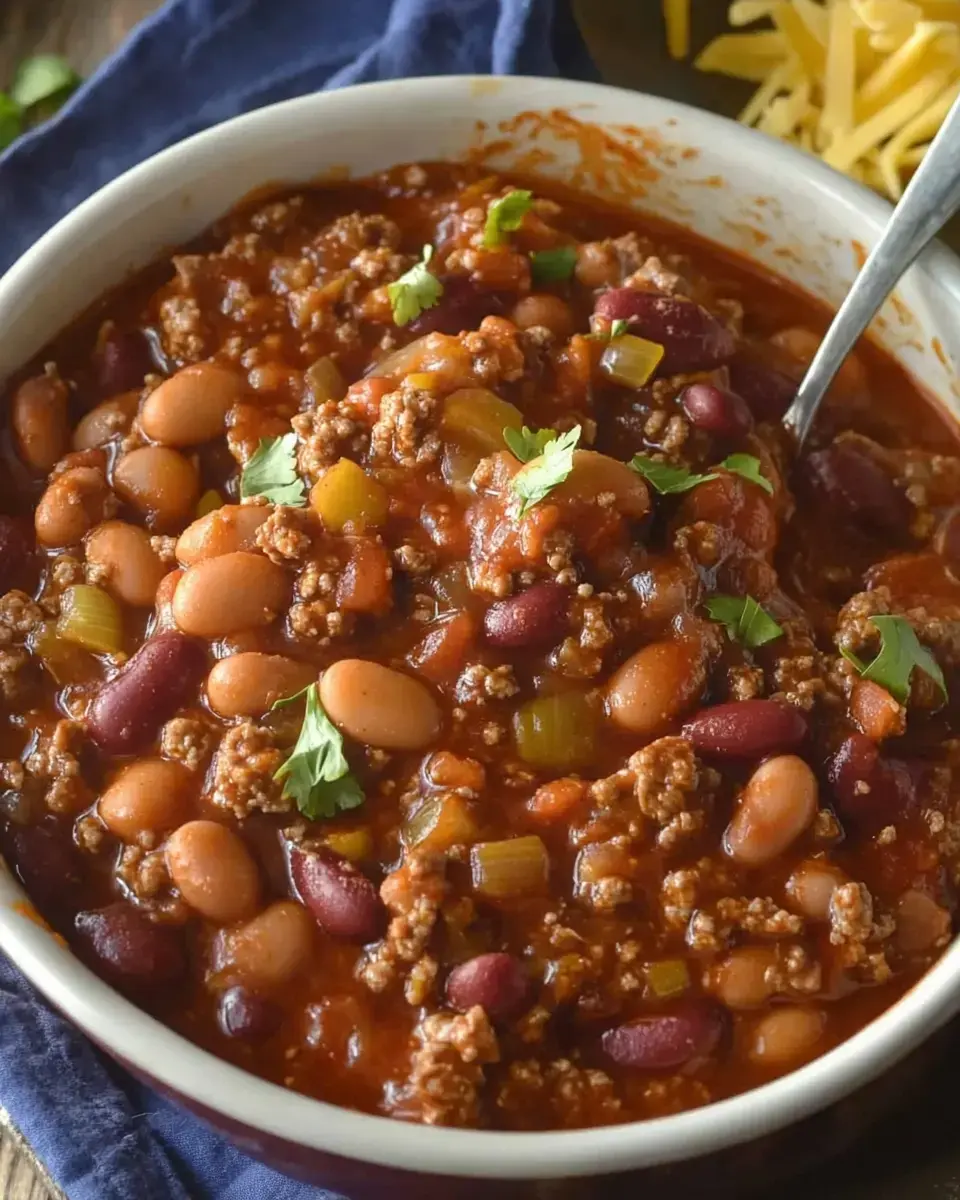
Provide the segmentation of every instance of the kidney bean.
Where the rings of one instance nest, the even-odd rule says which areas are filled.
[[[142,405],[140,425],[147,437],[163,445],[185,447],[201,444],[223,434],[228,411],[243,397],[243,382],[234,372],[211,363],[203,362],[181,369],[151,392]]]
[[[732,390],[745,401],[754,417],[762,421],[779,421],[791,404],[796,394],[796,383],[787,375],[747,353],[739,352],[727,366]]]
[[[684,725],[683,732],[699,752],[721,758],[760,758],[773,754],[780,754],[798,749],[806,736],[808,727],[805,715],[797,708],[766,699],[753,699],[720,704],[701,710]]]
[[[179,537],[176,547],[177,558],[182,565],[188,566],[205,559],[245,550],[254,551],[257,547],[256,532],[271,513],[268,505],[225,505],[192,522]]]
[[[629,331],[664,346],[666,352],[658,370],[663,375],[709,370],[727,363],[734,353],[737,344],[733,333],[702,307],[689,299],[668,296],[627,287],[609,289],[599,296],[595,305],[595,313],[611,321],[621,319],[629,321]]]
[[[62,831],[43,825],[14,826],[3,850],[28,894],[47,912],[71,907],[83,882],[83,878],[77,852],[69,838]]]
[[[476,1005],[481,1006],[492,1020],[509,1017],[521,1007],[528,993],[528,980],[518,959],[508,953],[486,953],[460,964],[450,972],[446,985],[446,995],[450,1006],[464,1012]]]
[[[178,632],[168,632],[150,639],[136,652],[120,672],[100,689],[87,711],[87,728],[92,739],[106,754],[129,754],[153,738],[159,728],[191,696],[205,669],[206,655],[202,645]]]
[[[450,276],[443,279],[443,293],[438,303],[433,307],[425,310],[406,327],[416,337],[432,332],[455,335],[463,331],[477,329],[484,316],[502,314],[504,306],[502,299],[497,293],[483,290],[464,276]]]
[[[853,733],[843,742],[828,764],[828,775],[839,814],[844,822],[865,832],[872,832],[897,821],[916,805],[916,786],[906,765],[898,760],[882,758],[875,743],[860,733]]]
[[[66,384],[55,375],[44,374],[24,381],[17,389],[11,401],[10,419],[19,455],[25,464],[34,471],[48,473],[67,449],[69,444],[68,406],[68,392]]]
[[[356,659],[341,659],[325,670],[320,683],[320,699],[330,719],[351,737],[364,744],[387,749],[421,750],[435,740],[441,729],[441,712],[432,692],[421,682],[400,672],[371,661]]]
[[[725,1028],[723,1009],[709,1001],[689,1001],[671,1010],[645,1016],[607,1031],[601,1039],[604,1051],[612,1060],[620,1065],[648,1070],[662,1070],[676,1068],[692,1060],[707,1057],[717,1048]]]
[[[152,547],[149,535],[143,528],[121,521],[108,521],[97,526],[86,538],[85,553],[87,561],[100,567],[104,584],[120,599],[131,606],[153,607],[158,585],[168,570]]]
[[[839,441],[825,449],[808,455],[805,467],[810,484],[831,506],[835,506],[863,527],[892,537],[901,538],[907,534],[910,520],[910,506],[905,496],[882,467],[866,454],[847,442]]]
[[[737,863],[757,867],[775,859],[809,826],[817,810],[818,790],[814,774],[803,760],[793,755],[781,755],[768,760],[755,769],[742,793],[739,804],[725,832],[723,840],[725,850]]]
[[[949,936],[952,923],[951,914],[925,893],[915,889],[909,889],[899,897],[896,909],[896,942],[899,949],[906,954],[927,952]]]
[[[516,595],[493,603],[485,614],[484,625],[486,640],[493,645],[506,648],[552,645],[563,636],[568,623],[569,593],[556,582],[544,582],[535,585]]]
[[[242,985],[253,990],[279,988],[288,983],[303,970],[312,955],[316,933],[316,924],[303,905],[293,900],[287,899],[274,902],[249,921],[223,930],[218,934],[213,951],[214,972],[212,982],[218,986]]]
[[[146,337],[139,329],[122,331],[113,326],[100,344],[96,358],[98,386],[102,394],[107,396],[142,388],[146,375],[155,369]]]
[[[292,880],[298,894],[323,929],[332,936],[368,942],[377,937],[385,922],[385,908],[373,883],[352,864],[327,847],[306,848],[295,846],[290,849],[290,868]]]
[[[174,593],[173,614],[177,625],[183,632],[206,638],[221,638],[271,623],[284,608],[290,591],[290,584],[285,570],[261,554],[239,551],[212,558],[204,559],[187,568]]]
[[[256,862],[240,837],[228,827],[209,820],[194,820],[180,826],[166,841],[165,860],[172,879],[186,902],[204,917],[221,925],[249,917],[256,911],[260,898],[260,880]]]
[[[208,701],[214,711],[224,717],[258,716],[270,709],[276,700],[294,695],[317,679],[317,670],[315,666],[282,656],[253,652],[232,654],[217,662],[208,675],[206,687]]]
[[[824,1016],[819,1010],[800,1006],[783,1006],[775,1009],[761,1018],[753,1029],[748,1051],[749,1056],[755,1063],[780,1067],[799,1062],[809,1057],[822,1036],[824,1025]]]
[[[607,691],[607,707],[611,719],[624,730],[644,736],[652,736],[699,698],[705,682],[705,674],[699,646],[689,641],[665,640],[649,644],[626,661],[610,679]]]
[[[99,910],[80,912],[75,919],[75,931],[97,958],[105,972],[119,982],[143,988],[150,988],[172,983],[179,979],[185,971],[185,957],[179,932],[170,926],[154,923],[131,905],[121,901]]]
[[[683,410],[695,428],[722,438],[734,438],[749,432],[753,424],[752,414],[745,401],[735,393],[709,383],[694,383],[684,389],[680,397]]]
[[[34,521],[37,540],[47,548],[77,545],[95,525],[104,520],[113,499],[103,474],[98,468],[87,466],[76,466],[68,469],[51,480],[40,499],[34,514]]]
[[[185,819],[194,779],[188,769],[176,761],[157,758],[137,760],[126,766],[100,797],[97,808],[101,820],[117,837],[132,844],[144,833],[156,834],[176,827]]]
[[[282,1011],[277,1004],[263,996],[242,986],[233,986],[221,995],[218,1007],[218,1023],[225,1036],[246,1041],[261,1041],[276,1032],[282,1020]]]
[[[32,543],[22,523],[8,515],[0,514],[0,577],[4,582],[4,586],[11,586],[24,569],[32,553]]]

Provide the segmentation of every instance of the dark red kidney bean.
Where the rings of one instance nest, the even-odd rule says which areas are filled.
[[[83,882],[77,850],[66,834],[43,825],[15,826],[5,840],[5,852],[29,896],[42,910],[51,911],[71,906]]]
[[[504,305],[502,298],[496,293],[479,288],[467,278],[462,276],[450,276],[443,279],[443,294],[435,306],[426,310],[406,327],[415,336],[436,332],[452,335],[477,328],[485,316],[503,313]]]
[[[725,364],[737,348],[734,334],[701,306],[690,300],[625,287],[610,289],[599,296],[595,305],[595,312],[611,321],[620,319],[629,321],[629,331],[664,346],[665,354],[658,370],[661,375],[707,370]]]
[[[676,1068],[694,1059],[707,1057],[717,1048],[725,1028],[725,1019],[722,1008],[709,1001],[691,1001],[677,1007],[673,1010],[642,1017],[609,1030],[602,1037],[602,1048],[612,1060],[620,1065],[650,1070],[660,1070]]]
[[[117,981],[140,987],[158,986],[174,982],[184,974],[185,957],[179,929],[152,922],[130,904],[120,901],[99,910],[78,913],[75,919],[75,930],[96,957],[105,973]]]
[[[954,575],[960,573],[960,506],[950,509],[941,522],[933,539],[933,548]]]
[[[535,585],[516,595],[493,603],[485,614],[484,625],[486,640],[493,645],[506,648],[516,648],[550,644],[560,639],[567,628],[569,601],[569,593],[556,582],[544,582]]]
[[[97,354],[97,379],[100,392],[107,397],[143,387],[145,375],[156,369],[151,359],[150,347],[143,333],[138,330],[122,331],[115,329],[108,334]]]
[[[776,421],[781,419],[795,397],[797,385],[790,377],[754,357],[747,354],[738,354],[728,365],[729,380],[733,391],[743,399],[756,419],[762,421]]]
[[[232,1038],[249,1041],[258,1041],[270,1036],[278,1029],[282,1019],[282,1011],[277,1004],[265,997],[243,986],[235,986],[228,989],[221,995],[218,1007],[218,1022],[223,1033]]]
[[[18,578],[29,560],[33,547],[32,538],[28,536],[24,525],[11,516],[0,514],[0,580],[5,588],[12,586],[12,582]]]
[[[681,403],[684,411],[695,428],[722,438],[736,437],[749,432],[753,423],[751,412],[744,400],[733,392],[709,383],[696,383],[685,388],[681,395]]]
[[[128,754],[151,740],[159,728],[192,694],[206,670],[207,662],[205,649],[201,643],[178,632],[167,632],[147,641],[116,676],[103,686],[88,708],[87,723],[89,735],[99,748],[108,754]]]
[[[908,766],[899,760],[883,758],[876,744],[863,734],[853,733],[844,741],[828,763],[828,775],[838,812],[844,823],[866,832],[872,832],[900,819],[915,807],[917,798],[915,781]]]
[[[699,752],[721,758],[738,758],[753,759],[789,752],[798,748],[806,736],[808,727],[805,715],[796,708],[766,699],[753,699],[720,704],[701,710],[684,725],[683,733]]]
[[[528,993],[528,981],[521,963],[512,955],[498,952],[480,955],[453,968],[448,977],[446,985],[446,995],[450,1006],[463,1012],[476,1005],[483,1007],[490,1018],[494,1020],[510,1016],[521,1007]]]
[[[895,537],[902,537],[909,530],[910,506],[905,496],[879,464],[848,442],[839,441],[823,450],[810,454],[806,461],[807,476],[814,489],[830,504],[836,506],[863,527]]]
[[[290,866],[292,881],[300,898],[323,929],[333,936],[355,940],[368,941],[377,937],[385,924],[386,910],[373,883],[350,862],[326,847],[307,849],[295,846],[290,849]]]

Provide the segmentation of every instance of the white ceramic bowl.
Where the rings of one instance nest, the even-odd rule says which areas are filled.
[[[361,175],[404,161],[486,155],[493,165],[535,164],[539,172],[673,219],[755,259],[829,302],[837,302],[890,213],[889,205],[806,155],[717,117],[650,96],[581,83],[519,78],[436,78],[370,85],[296,99],[228,122],[159,154],[103,189],[56,226],[0,280],[0,377],[23,364],[96,296],[160,253],[192,237],[254,187],[346,173]],[[221,1125],[250,1150],[321,1174],[342,1158],[407,1171],[487,1178],[542,1179],[640,1168],[690,1158],[741,1143],[800,1119],[881,1074],[960,1008],[960,947],[956,943],[904,998],[856,1036],[804,1068],[752,1092],[698,1110],[643,1123],[572,1132],[510,1133],[450,1130],[404,1124],[315,1102],[254,1078],[198,1049],[134,1007],[86,969],[32,917],[20,889],[0,863],[0,946],[42,993],[109,1052]],[[937,247],[910,273],[876,331],[877,338],[945,405],[960,413],[954,363],[960,360],[960,263]]]

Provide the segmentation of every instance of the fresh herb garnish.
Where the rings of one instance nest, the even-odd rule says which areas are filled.
[[[298,739],[290,755],[275,773],[274,778],[283,782],[283,795],[294,799],[300,812],[310,820],[333,817],[339,812],[356,808],[364,802],[365,797],[344,756],[342,736],[326,715],[320,702],[318,688],[315,682],[296,695],[276,701],[271,708],[275,710],[295,702],[304,696],[306,700],[305,712]]]
[[[443,293],[443,286],[439,279],[429,271],[428,266],[434,254],[433,245],[428,244],[423,247],[421,260],[395,281],[387,285],[387,292],[392,308],[393,318],[396,325],[403,326],[414,320],[424,311],[436,305]]]
[[[485,247],[490,248],[502,245],[507,241],[507,234],[519,229],[526,214],[531,209],[533,200],[531,191],[522,189],[512,191],[491,203],[488,209],[484,232],[483,243]]]
[[[881,635],[881,647],[876,657],[867,665],[852,652],[840,646],[842,655],[854,665],[862,678],[874,681],[886,688],[900,703],[906,703],[909,696],[911,679],[914,670],[919,669],[932,679],[947,700],[947,689],[942,671],[932,652],[920,643],[912,626],[906,618],[889,615],[880,615],[869,618]]]
[[[242,471],[240,483],[241,500],[262,496],[271,504],[302,508],[306,503],[304,484],[297,474],[296,465],[296,434],[292,432],[279,437],[261,439],[257,449]]]
[[[608,329],[595,329],[590,334],[585,335],[588,340],[607,342],[625,335],[629,328],[629,320],[622,318],[615,318],[611,323]]]
[[[546,428],[535,431],[524,425],[520,431],[507,427],[503,430],[504,442],[517,459],[523,463],[527,463],[543,454],[547,444],[557,439],[558,435],[556,431],[550,428]]]
[[[24,60],[17,69],[9,94],[0,92],[0,151],[8,146],[27,128],[51,117],[81,81],[65,59],[55,55],[44,54]]]
[[[774,490],[772,483],[761,473],[761,461],[754,456],[743,453],[734,453],[722,461],[721,467],[759,486],[771,496]]]
[[[511,484],[514,494],[520,498],[519,516],[523,517],[529,510],[545,498],[551,490],[567,479],[573,467],[573,455],[581,434],[581,427],[578,425],[560,436],[548,441],[540,455],[530,460],[514,477]]]
[[[711,619],[725,625],[729,637],[747,648],[757,648],[783,635],[783,630],[752,596],[740,597],[725,595],[715,595],[704,602]]]
[[[531,270],[533,281],[538,284],[552,283],[565,281],[572,277],[575,268],[577,256],[576,248],[572,246],[560,246],[550,250],[534,251],[531,255]]]
[[[644,477],[659,494],[675,494],[688,491],[704,482],[717,478],[715,473],[697,474],[682,466],[675,466],[658,461],[647,455],[636,454],[629,464],[632,469]]]

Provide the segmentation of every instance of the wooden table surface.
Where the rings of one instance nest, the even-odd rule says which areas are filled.
[[[945,1043],[939,1037],[933,1067],[924,1066],[919,1089],[905,1091],[899,1108],[829,1164],[771,1189],[769,1200],[807,1200],[813,1194],[821,1200],[960,1200],[960,1156],[956,1151],[955,1093],[960,1063],[960,1036]],[[655,25],[658,0],[571,0],[605,82],[655,92],[722,111],[735,112],[742,100],[734,85],[669,64]],[[0,0],[0,91],[21,59],[42,50],[65,54],[77,71],[87,76],[139,20],[159,6],[162,0]],[[9,1121],[0,1098],[0,1200],[66,1200]],[[701,39],[719,30],[726,0],[695,0],[695,32]],[[960,225],[950,243],[960,249]]]

